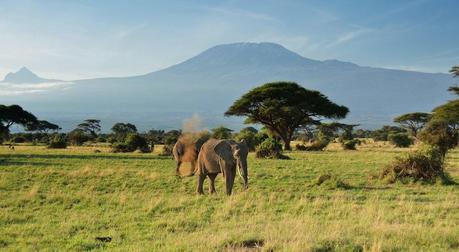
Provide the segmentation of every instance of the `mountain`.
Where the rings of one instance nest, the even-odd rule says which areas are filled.
[[[27,68],[26,67],[22,67],[21,69],[16,72],[15,73],[11,72],[7,74],[2,82],[16,84],[33,84],[49,82],[55,82],[59,80],[55,80],[45,79],[40,77],[35,74]]]
[[[236,43],[215,46],[183,62],[165,69],[138,76],[115,78],[103,78],[72,81],[72,85],[66,85],[61,88],[17,96],[3,96],[2,100],[21,104],[39,116],[57,123],[67,129],[74,127],[81,120],[94,117],[102,120],[106,130],[115,122],[133,122],[142,130],[153,128],[177,128],[181,126],[182,120],[196,113],[202,117],[206,126],[211,127],[222,124],[235,129],[242,127],[242,118],[224,118],[223,113],[236,99],[249,90],[266,82],[282,80],[296,82],[307,88],[318,90],[340,105],[348,106],[351,112],[344,122],[360,123],[363,127],[373,128],[392,123],[393,117],[402,113],[418,111],[428,111],[451,98],[446,89],[454,82],[449,74],[437,74],[359,66],[353,63],[334,60],[320,61],[306,58],[277,44],[271,43]]]

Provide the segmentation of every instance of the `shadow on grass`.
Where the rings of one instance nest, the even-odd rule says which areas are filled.
[[[4,158],[0,158],[0,166],[4,167],[9,166],[67,166],[69,165],[61,162],[37,162],[25,161],[9,160]]]
[[[127,160],[125,159],[132,160],[168,160],[168,159],[172,160],[172,157],[164,156],[135,156],[119,154],[112,154],[108,155],[104,154],[63,154],[22,154],[19,153],[15,154],[0,154],[0,160],[6,160],[9,158],[21,158],[56,159],[74,159],[89,160],[93,159],[100,160],[106,159],[113,160]],[[23,163],[29,163],[28,161]]]

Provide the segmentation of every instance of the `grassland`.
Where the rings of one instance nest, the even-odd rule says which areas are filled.
[[[233,196],[227,198],[223,193],[223,179],[219,177],[217,183],[217,196],[199,196],[195,194],[196,177],[178,179],[174,176],[174,160],[154,154],[128,154],[94,153],[94,149],[88,147],[51,150],[34,146],[18,146],[15,151],[0,146],[0,250],[100,250],[123,251],[200,251],[245,250],[258,246],[262,251],[436,251],[459,250],[459,189],[458,185],[384,184],[371,177],[386,164],[406,150],[398,150],[385,145],[370,145],[355,151],[344,151],[332,148],[323,152],[289,152],[290,160],[261,160],[249,155],[249,190],[242,193],[239,179]],[[455,181],[459,181],[459,150],[454,150],[448,157],[447,171]],[[314,183],[319,175],[334,174],[342,183],[325,183],[319,186]],[[111,242],[96,241],[96,237],[112,237]]]

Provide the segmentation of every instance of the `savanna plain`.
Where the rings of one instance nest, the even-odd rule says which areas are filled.
[[[377,178],[380,170],[397,156],[403,155],[410,149],[397,149],[386,143],[369,143],[361,145],[356,151],[346,151],[331,147],[321,152],[285,152],[291,158],[287,160],[256,159],[251,152],[249,156],[249,189],[243,192],[241,179],[237,178],[233,196],[224,195],[224,182],[220,174],[217,180],[217,194],[200,196],[195,194],[197,177],[178,178],[175,174],[175,164],[172,158],[150,153],[115,154],[102,147],[71,147],[61,150],[54,150],[39,146],[16,146],[15,150],[0,146],[0,250],[21,251],[43,250],[48,251],[90,250],[131,251],[450,251],[459,250],[459,185],[405,183],[386,184]],[[446,170],[453,181],[459,182],[459,149],[448,153]],[[321,183],[320,177],[332,178]]]

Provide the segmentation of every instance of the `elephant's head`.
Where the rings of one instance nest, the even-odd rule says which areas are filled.
[[[243,138],[240,142],[236,142],[232,141],[231,145],[233,157],[237,164],[239,173],[243,179],[244,181],[244,189],[248,189],[248,175],[247,158],[249,150],[249,149],[244,139]]]

